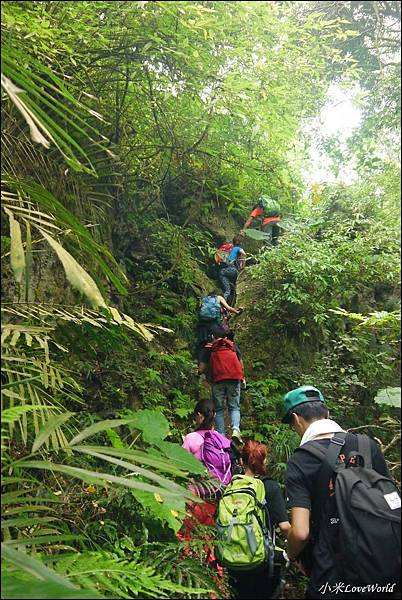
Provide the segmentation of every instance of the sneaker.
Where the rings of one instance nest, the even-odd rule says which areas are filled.
[[[243,444],[243,440],[242,439],[240,430],[236,428],[233,428],[231,437],[234,442],[237,443]]]

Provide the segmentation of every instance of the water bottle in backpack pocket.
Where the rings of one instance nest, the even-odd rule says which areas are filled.
[[[217,547],[218,560],[225,566],[234,571],[247,571],[263,566],[267,566],[268,576],[272,576],[274,571],[274,552],[275,544],[265,497],[265,487],[263,481],[243,475],[235,475],[223,493],[219,502],[216,522],[218,542]]]

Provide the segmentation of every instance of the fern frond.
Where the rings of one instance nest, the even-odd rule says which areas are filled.
[[[191,588],[174,582],[160,574],[157,568],[145,562],[136,555],[133,559],[117,558],[114,554],[105,552],[85,552],[72,554],[57,561],[54,566],[57,572],[68,577],[70,581],[87,588],[91,587],[115,598],[172,598],[178,595],[182,597],[193,597],[197,595],[208,594],[212,589],[205,586],[205,578],[198,588]]]
[[[201,587],[207,587],[211,593],[224,598],[229,597],[227,577],[219,578],[215,566],[208,563],[206,548],[206,541],[208,534],[201,539],[194,539],[184,542],[170,544],[164,543],[148,544],[143,551],[145,563],[154,565],[158,573],[170,579],[172,583],[187,587],[185,598],[195,597],[191,591]],[[194,591],[196,597],[202,598],[206,597]]]

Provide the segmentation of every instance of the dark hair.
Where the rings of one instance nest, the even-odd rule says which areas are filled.
[[[240,246],[241,242],[241,238],[238,234],[237,236],[234,236],[232,241],[235,246]]]
[[[226,338],[232,341],[234,341],[235,333],[233,330],[229,330],[226,334]]]
[[[303,418],[307,422],[311,422],[316,420],[328,418],[329,413],[328,408],[323,402],[319,401],[308,401],[310,402],[305,402],[295,407],[290,413],[290,420],[293,414],[296,414]]]
[[[243,447],[242,452],[242,458],[244,465],[249,467],[250,470],[259,475],[265,475],[266,473],[264,462],[267,456],[267,449],[265,445],[260,443],[253,440],[248,440]]]
[[[194,419],[198,413],[203,414],[204,418],[203,422],[198,426],[197,426],[196,430],[201,429],[211,429],[213,425],[215,417],[215,407],[213,401],[209,399],[203,400],[198,402],[195,407],[193,415]]]
[[[206,295],[211,296],[216,296],[220,294],[215,290],[211,291]]]

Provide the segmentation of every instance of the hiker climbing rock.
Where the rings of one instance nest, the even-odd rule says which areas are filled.
[[[291,513],[291,526],[288,537],[288,555],[310,579],[306,598],[333,598],[338,584],[366,587],[366,594],[341,594],[348,598],[366,597],[368,584],[393,587],[392,592],[375,597],[400,597],[400,532],[401,502],[399,493],[391,477],[382,454],[377,444],[368,437],[345,432],[335,421],[329,419],[329,412],[322,394],[316,387],[306,385],[290,391],[284,397],[285,416],[283,422],[288,423],[301,438],[301,443],[288,462],[286,480],[287,503]]]
[[[191,503],[187,505],[188,514],[184,520],[182,528],[176,535],[182,541],[190,541],[193,537],[197,523],[206,526],[214,526],[217,503],[217,499],[221,494],[223,488],[231,479],[231,474],[230,441],[214,429],[215,415],[214,404],[212,400],[204,400],[197,403],[194,409],[193,415],[196,425],[195,430],[185,436],[182,446],[205,465],[211,477],[216,480],[216,485],[209,482],[195,482],[190,486],[193,493],[197,496],[202,497],[205,501]],[[216,559],[215,550],[212,541],[213,536],[204,534],[203,539],[205,543],[204,548],[208,565],[216,570],[218,578],[222,578],[223,572]]]
[[[281,213],[279,203],[268,195],[262,195],[254,206],[249,216],[240,233],[244,236],[244,231],[250,226],[254,219],[260,217],[262,218],[261,225],[261,229],[267,236],[267,243],[276,246],[278,243],[278,239],[280,231],[278,223],[281,219]]]
[[[194,416],[197,426],[195,431],[186,435],[183,442],[183,447],[190,452],[205,465],[210,475],[218,481],[224,486],[230,482],[232,476],[231,471],[231,460],[229,451],[231,444],[230,440],[216,430],[215,432],[215,408],[212,400],[204,400],[197,403],[194,412]]]
[[[212,331],[213,327],[220,326],[227,334],[229,331],[228,319],[230,314],[239,314],[242,310],[230,306],[226,301],[224,297],[213,291],[202,299],[199,311],[199,320],[197,328],[197,347],[198,361],[200,358],[200,353],[207,343],[213,340]]]
[[[217,524],[218,538],[217,555],[221,563],[228,568],[230,582],[236,593],[236,598],[261,600],[280,597],[284,582],[283,573],[285,561],[280,551],[275,557],[275,527],[278,526],[285,536],[290,528],[284,499],[278,484],[266,475],[267,450],[265,445],[249,439],[242,449],[242,460],[245,471],[244,475],[235,475],[231,483],[225,490],[219,502],[217,514]],[[251,537],[254,541],[255,547],[250,542]]]
[[[232,243],[227,243],[220,246],[217,252],[217,261],[219,268],[219,272],[218,276],[223,291],[223,295],[226,301],[230,304],[234,305],[235,292],[236,284],[239,273],[244,269],[245,265],[246,254],[241,245],[241,240],[240,236],[235,236]]]
[[[215,404],[216,416],[216,429],[223,434],[225,433],[224,421],[224,415],[225,399],[227,401],[232,431],[232,438],[236,437],[241,441],[240,424],[240,406],[241,384],[244,380],[244,370],[239,347],[231,340],[223,329],[219,327],[212,328],[213,341],[207,344],[200,353],[199,374],[206,374],[209,366],[212,384],[212,393]]]

